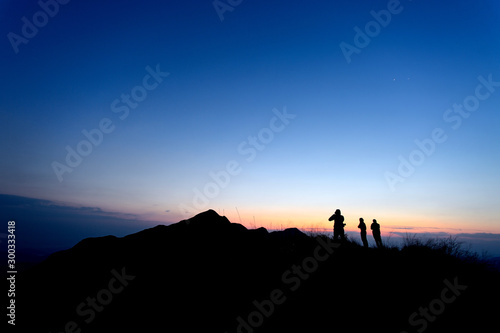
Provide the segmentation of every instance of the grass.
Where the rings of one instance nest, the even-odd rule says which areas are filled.
[[[465,248],[464,242],[458,240],[457,236],[449,236],[445,238],[431,238],[423,240],[415,234],[407,234],[403,240],[402,250],[416,248],[427,248],[438,253],[454,257],[473,263],[477,263],[487,260],[487,255],[485,251],[481,256],[476,252],[470,249],[470,246]]]
[[[470,263],[483,264],[487,262],[489,258],[489,256],[486,251],[480,254],[471,249],[470,245],[467,246],[465,242],[458,240],[458,237],[451,235],[445,238],[422,238],[417,234],[406,234],[405,236],[399,244],[394,243],[389,236],[382,238],[385,250],[400,251],[423,250],[423,251],[427,250],[434,253],[453,257]],[[344,243],[352,247],[362,247],[359,237],[353,237],[348,233],[345,234],[346,239]],[[319,232],[311,230],[306,232],[307,235],[313,238],[318,237],[326,237],[332,239],[331,233]],[[369,247],[375,249],[374,245]]]

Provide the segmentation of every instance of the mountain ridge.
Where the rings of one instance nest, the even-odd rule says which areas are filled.
[[[423,327],[424,321],[412,326],[409,322],[410,315],[439,296],[447,281],[469,286],[434,322],[426,321],[426,332],[444,332],[470,325],[477,325],[477,317],[493,312],[486,305],[471,307],[485,299],[484,292],[499,296],[498,287],[493,284],[498,275],[474,264],[424,249],[365,249],[353,243],[336,243],[326,236],[313,238],[294,228],[269,233],[265,228],[248,229],[210,210],[168,226],[160,225],[122,237],[108,236],[84,239],[71,248],[51,255],[45,261],[22,274],[19,279],[18,320],[20,328],[61,333],[69,328],[76,332],[134,331],[157,330],[159,326],[169,330],[189,331],[202,330],[226,332],[322,331],[334,328],[338,331],[362,331],[375,328],[396,332]],[[388,299],[393,303],[384,306]]]

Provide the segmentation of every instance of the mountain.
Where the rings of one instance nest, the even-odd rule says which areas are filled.
[[[22,331],[51,332],[229,332],[361,332],[372,331],[395,332],[457,332],[468,328],[481,331],[494,327],[500,290],[498,284],[499,274],[481,263],[464,260],[435,249],[417,246],[400,249],[365,249],[351,242],[336,243],[326,236],[311,237],[294,228],[272,233],[263,228],[250,230],[210,210],[186,220],[167,226],[162,225],[120,238],[112,236],[84,239],[70,249],[54,253],[41,263],[19,275],[16,287],[16,327]]]

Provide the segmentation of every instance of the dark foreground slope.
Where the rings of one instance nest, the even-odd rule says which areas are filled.
[[[419,247],[400,250],[365,249],[350,243],[339,245],[326,238],[310,238],[296,229],[270,233],[264,229],[248,230],[241,225],[230,222],[213,211],[207,211],[187,220],[168,226],[159,226],[121,238],[110,236],[83,240],[72,248],[54,254],[41,264],[19,276],[18,285],[16,327],[24,332],[276,332],[462,332],[468,329],[479,332],[495,327],[499,296],[498,275],[477,264],[467,263],[434,250]]]

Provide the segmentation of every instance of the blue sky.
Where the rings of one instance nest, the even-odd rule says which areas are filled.
[[[27,42],[13,46],[8,33],[23,37],[23,16],[32,23],[34,16],[43,20],[42,7],[36,1],[4,1],[0,7],[3,46],[0,50],[2,81],[0,104],[1,142],[0,193],[129,214],[142,221],[175,222],[211,207],[226,214],[232,221],[269,226],[331,227],[326,220],[336,208],[341,208],[353,232],[358,217],[375,218],[387,228],[410,227],[424,231],[437,227],[442,232],[500,233],[498,202],[500,192],[499,159],[500,87],[480,88],[481,93],[491,92],[456,130],[443,117],[446,111],[475,93],[483,79],[500,82],[500,5],[494,1],[400,1],[320,1],[313,4],[305,1],[245,1],[224,13],[222,22],[212,1],[140,1],[110,2],[73,0],[59,7]],[[64,165],[68,146],[75,150],[85,137],[81,132],[96,129],[104,118],[110,120],[112,128],[71,173],[64,173],[60,182],[53,168],[54,161]],[[429,139],[437,127],[448,137],[407,177],[391,187],[386,178],[387,172],[398,175],[399,155],[407,159],[418,148],[414,141]],[[365,26],[374,19],[372,12],[388,11],[388,3],[399,12],[347,61],[339,45],[343,42],[355,46],[355,26],[365,32]],[[141,99],[124,120],[111,108],[112,102],[134,92]],[[143,87],[148,68],[168,74],[150,91]],[[217,184],[209,174],[220,174],[231,161],[237,163],[239,171]],[[197,189],[203,193],[204,189],[213,190],[203,205],[195,205]],[[238,147],[253,148],[256,156],[250,162]],[[267,143],[252,147],[249,137],[260,137]],[[276,112],[295,116],[279,124]],[[273,121],[283,130],[268,132]],[[156,81],[152,76],[145,81],[151,85]]]

